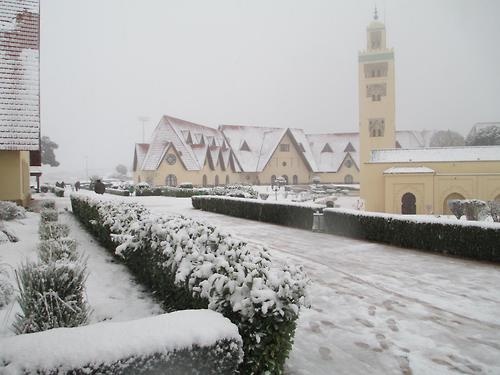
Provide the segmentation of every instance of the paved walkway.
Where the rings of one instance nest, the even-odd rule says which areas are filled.
[[[289,374],[441,374],[471,373],[500,374],[500,266],[459,259],[334,236],[241,219],[192,209],[189,199],[143,197],[135,199],[156,212],[177,213],[206,220],[251,243],[266,246],[276,259],[303,264],[313,282],[310,292],[312,308],[302,312],[297,329],[294,348],[287,365]]]

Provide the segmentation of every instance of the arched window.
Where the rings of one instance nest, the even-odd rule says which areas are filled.
[[[175,175],[171,174],[170,174],[166,176],[165,183],[168,186],[174,187],[177,186],[177,179]]]
[[[282,175],[282,176],[285,180],[286,181],[286,185],[288,185],[289,182],[288,177],[287,175]]]
[[[451,200],[462,200],[466,198],[462,195],[458,193],[451,193],[444,199],[443,206],[443,214],[448,215],[453,215],[448,205],[448,202]]]
[[[216,175],[214,181],[214,185],[217,186],[219,185],[219,177],[220,176]]]
[[[229,175],[226,175],[225,182],[226,185],[229,185],[230,184],[230,180]]]
[[[205,175],[203,175],[202,182],[203,187],[206,187],[207,185],[207,176]]]
[[[141,176],[138,176],[138,182],[141,183]]]
[[[402,201],[401,199],[402,204],[401,209],[402,214],[416,214],[416,198],[414,194],[407,192],[402,197]]]
[[[271,184],[274,185],[275,184],[276,176],[277,175],[272,175],[271,178]]]
[[[494,201],[499,201],[500,203],[500,194],[494,198]]]
[[[297,175],[293,175],[292,182],[293,180],[293,185],[297,185],[298,183],[298,177]]]
[[[352,184],[353,182],[353,176],[349,174],[345,176],[344,181],[345,184]]]

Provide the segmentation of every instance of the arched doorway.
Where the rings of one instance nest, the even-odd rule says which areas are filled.
[[[217,186],[219,185],[219,177],[220,176],[216,175],[214,181],[214,185]]]
[[[287,175],[283,175],[281,176],[285,179],[286,183],[285,183],[287,186],[289,182],[288,177]]]
[[[404,214],[416,214],[416,198],[414,194],[407,192],[402,196],[401,203],[402,203],[401,208],[401,213]]]
[[[167,186],[169,186],[173,187],[177,186],[177,179],[175,175],[171,174],[170,174],[166,176],[165,182]]]
[[[203,187],[206,187],[207,185],[207,176],[205,175],[203,175],[202,179],[202,183]]]
[[[297,175],[293,175],[292,182],[293,180],[293,185],[297,185],[298,183],[298,177]]]
[[[349,174],[345,176],[344,181],[345,184],[352,184],[353,182],[353,176]]]
[[[229,185],[230,184],[230,180],[229,175],[226,175],[225,182],[226,185]]]
[[[443,211],[442,211],[444,215],[453,215],[448,205],[448,202],[451,200],[462,200],[466,198],[462,195],[458,193],[455,192],[450,194],[444,199],[443,206]]]

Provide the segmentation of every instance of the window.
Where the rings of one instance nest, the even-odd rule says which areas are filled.
[[[204,174],[202,180],[202,184],[205,188],[207,185],[207,176],[205,175]]]
[[[344,181],[345,184],[352,184],[353,182],[353,176],[348,174],[348,175],[345,176]]]
[[[282,164],[283,167],[286,167],[287,166],[287,162],[285,161],[283,161]]]
[[[175,175],[171,174],[167,175],[167,176],[165,180],[165,184],[168,186],[172,186],[173,187],[177,186],[177,179]]]
[[[370,137],[384,137],[385,123],[384,119],[369,119],[369,131]]]
[[[280,151],[283,152],[289,152],[289,146],[291,145],[287,144],[280,144]]]
[[[271,178],[271,184],[274,185],[275,184],[276,176],[277,175],[272,175]]]
[[[226,175],[225,184],[228,185],[230,184],[230,180],[229,175]]]
[[[214,181],[214,186],[218,186],[219,184],[219,177],[220,176],[216,175]]]
[[[326,143],[323,148],[321,152],[321,153],[325,153],[327,152],[332,153],[333,151],[330,145],[328,144],[330,143]]]
[[[377,63],[368,63],[364,65],[364,68],[365,78],[376,77],[385,77],[387,76],[388,68],[388,63],[386,62],[379,62]]]
[[[166,158],[166,162],[170,165],[174,165],[176,162],[176,158],[175,154],[169,153],[171,154],[167,154]]]
[[[297,175],[293,175],[293,176],[292,180],[294,185],[297,185],[298,183],[298,177]]]
[[[347,159],[345,163],[345,164],[347,168],[351,168],[352,166],[352,161],[349,159]]]
[[[246,141],[243,141],[242,145],[241,143],[240,151],[250,151],[250,149]]]

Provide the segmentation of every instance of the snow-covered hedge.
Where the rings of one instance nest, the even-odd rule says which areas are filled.
[[[192,204],[194,208],[228,215],[253,220],[271,223],[305,229],[311,229],[313,221],[313,213],[324,208],[323,205],[308,204],[289,202],[278,202],[271,200],[242,199],[238,198],[210,196],[197,196],[192,198]]]
[[[500,262],[500,224],[437,218],[427,218],[388,214],[363,212],[344,209],[325,209],[324,214],[326,230],[329,233],[404,247],[460,256],[481,260]]]
[[[14,290],[13,286],[9,279],[9,275],[7,269],[8,265],[2,262],[0,257],[0,308],[1,308],[9,303],[13,294]]]
[[[43,209],[54,209],[56,208],[55,204],[55,200],[51,199],[47,199],[49,200],[43,200],[41,203],[42,210]]]
[[[103,322],[86,326],[71,328],[59,328],[33,334],[9,337],[0,339],[0,373],[5,374],[171,374],[220,374],[227,375],[235,373],[242,358],[242,343],[236,326],[219,314],[208,310],[192,310],[161,315],[128,322]]]
[[[43,209],[40,213],[42,222],[57,222],[58,218],[58,214],[57,210],[53,209]]]
[[[38,254],[41,261],[47,263],[53,261],[62,260],[66,259],[72,261],[76,261],[78,258],[78,254],[76,250],[77,245],[75,240],[71,238],[65,237],[67,238],[52,239],[46,240],[40,242],[38,248]]]
[[[129,190],[112,188],[106,188],[106,193],[112,194],[115,195],[124,196],[128,196],[130,195],[130,191]]]
[[[86,302],[85,291],[86,271],[84,263],[73,262],[66,260],[59,260],[54,262],[42,263],[27,262],[16,271],[19,290],[18,301],[22,311],[21,315],[17,313],[14,329],[18,334],[38,332],[60,327],[75,327],[87,323],[89,309]]]
[[[222,186],[210,188],[191,188],[169,187],[141,187],[136,189],[136,196],[158,196],[185,197],[208,195],[226,196],[246,198],[257,198],[257,192],[251,186],[239,185],[229,185],[227,186]]]
[[[164,303],[166,308],[174,310],[197,308],[207,308],[220,312],[236,324],[243,339],[244,361],[239,370],[244,374],[282,373],[284,362],[291,348],[299,310],[305,303],[305,291],[308,281],[301,267],[272,264],[267,250],[250,251],[246,243],[221,232],[218,228],[190,219],[178,216],[160,217],[152,215],[143,207],[134,203],[125,203],[114,200],[105,201],[95,197],[73,194],[71,198],[73,212],[106,247],[120,256],[139,278],[153,289],[155,293]]]
[[[52,187],[52,193],[53,193],[58,197],[64,197],[65,189],[60,187],[54,186],[56,187]]]
[[[0,220],[8,220],[21,219],[26,217],[26,212],[24,208],[15,204],[15,203],[7,201],[0,201]]]

